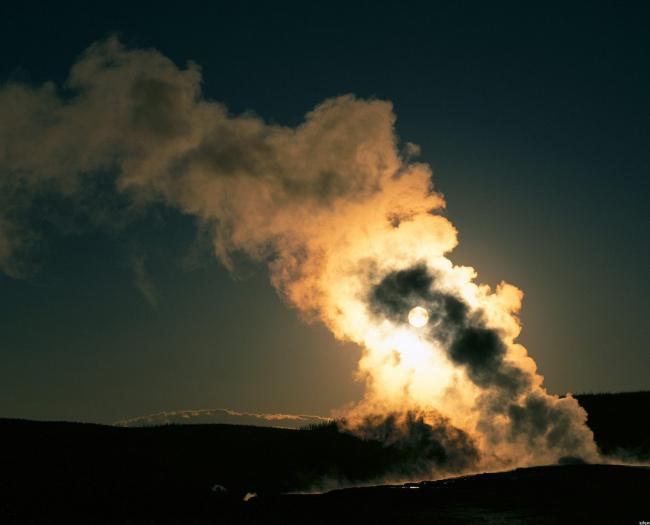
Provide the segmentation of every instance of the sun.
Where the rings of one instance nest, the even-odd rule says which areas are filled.
[[[418,328],[422,327],[428,323],[429,315],[426,309],[420,306],[417,306],[410,310],[408,316],[408,320],[410,324],[414,327]]]

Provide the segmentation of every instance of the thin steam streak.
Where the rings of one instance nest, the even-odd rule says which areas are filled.
[[[252,113],[232,117],[222,104],[201,98],[201,68],[191,63],[183,70],[155,50],[127,50],[114,38],[92,45],[74,65],[62,89],[49,82],[38,87],[8,83],[0,91],[0,267],[10,275],[19,275],[21,255],[36,235],[22,219],[32,203],[44,195],[59,195],[75,203],[88,198],[88,188],[110,188],[135,211],[162,202],[196,218],[204,231],[210,232],[215,255],[230,269],[236,251],[269,265],[273,287],[308,319],[321,320],[337,338],[354,342],[364,348],[357,375],[368,385],[363,400],[339,413],[349,431],[401,444],[411,453],[413,472],[459,471],[553,462],[569,455],[594,461],[598,456],[584,411],[573,398],[548,395],[526,349],[517,342],[522,291],[503,282],[494,290],[476,283],[474,269],[454,265],[445,255],[457,245],[456,229],[440,212],[446,201],[432,186],[430,166],[412,160],[419,150],[413,143],[400,146],[394,131],[395,117],[390,102],[358,99],[350,95],[325,100],[306,115],[303,123],[293,128],[268,124]],[[417,305],[427,309],[429,323],[420,329],[408,325],[408,312]]]
[[[131,265],[134,275],[134,284],[148,303],[153,307],[157,306],[159,301],[157,289],[145,266],[145,256],[141,253],[134,253],[131,258]]]

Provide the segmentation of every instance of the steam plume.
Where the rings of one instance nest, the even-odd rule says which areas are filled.
[[[38,87],[9,83],[0,90],[0,267],[10,275],[20,274],[20,256],[37,234],[21,221],[25,211],[41,195],[56,194],[81,203],[91,187],[109,187],[137,210],[160,201],[196,218],[210,232],[215,255],[229,268],[237,251],[268,264],[274,288],[307,318],[320,320],[339,338],[355,342],[365,349],[357,373],[368,384],[364,400],[341,413],[348,430],[403,443],[426,432],[458,470],[470,464],[486,467],[552,462],[569,455],[593,460],[597,454],[585,413],[573,398],[548,395],[525,348],[517,343],[522,291],[503,282],[495,290],[475,283],[474,269],[453,265],[445,255],[457,245],[456,229],[440,212],[446,201],[432,186],[430,166],[411,160],[418,146],[399,143],[394,130],[395,117],[390,102],[358,99],[350,95],[329,99],[315,107],[296,128],[268,124],[253,114],[231,116],[222,104],[201,98],[201,69],[192,63],[182,70],[155,50],[127,50],[115,38],[92,45],[74,65],[63,88],[47,83]],[[418,330],[408,325],[407,316],[412,306],[423,306],[430,314],[429,324]]]

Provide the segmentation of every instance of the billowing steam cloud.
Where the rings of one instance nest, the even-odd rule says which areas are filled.
[[[549,462],[571,455],[594,460],[597,452],[582,409],[573,398],[547,395],[532,359],[515,340],[521,328],[517,317],[523,292],[504,282],[494,290],[475,283],[473,268],[454,266],[445,256],[457,243],[455,227],[439,213],[446,202],[432,187],[430,167],[412,160],[418,148],[411,144],[400,145],[394,131],[395,117],[389,102],[344,96],[326,100],[307,114],[303,123],[294,128],[268,124],[253,114],[231,116],[223,105],[200,97],[201,70],[192,63],[182,70],[155,50],[127,50],[113,38],[90,47],[75,65],[62,89],[50,83],[37,87],[11,83],[0,89],[0,265],[7,274],[20,274],[20,255],[38,235],[22,219],[31,205],[44,195],[58,194],[73,203],[88,202],[99,188],[109,188],[135,210],[161,202],[193,216],[210,232],[215,254],[226,265],[232,267],[232,254],[239,252],[269,265],[272,283],[282,296],[306,317],[322,320],[338,338],[356,342],[365,349],[357,373],[368,384],[364,400],[341,413],[349,430],[390,442],[417,443],[425,463],[455,470]],[[413,306],[426,308],[430,322],[420,329],[408,325],[407,316]]]

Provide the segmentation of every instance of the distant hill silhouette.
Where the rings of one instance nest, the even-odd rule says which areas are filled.
[[[403,452],[375,441],[365,441],[339,431],[334,423],[314,425],[298,430],[232,425],[173,425],[139,428],[126,428],[89,424],[0,419],[0,523],[51,522],[46,517],[65,516],[67,521],[106,523],[133,521],[171,522],[214,523],[217,516],[234,521],[233,516],[256,507],[241,507],[245,494],[259,494],[281,506],[285,500],[271,500],[281,493],[316,488],[329,489],[341,482],[351,484],[379,480],[384,473],[397,471],[404,460]],[[589,420],[598,444],[605,453],[649,458],[650,434],[646,415],[650,392],[627,394],[593,394],[576,396],[589,413]]]
[[[143,416],[138,416],[114,422],[115,426],[133,427],[148,426],[156,426],[172,424],[227,424],[287,428],[297,429],[312,424],[317,424],[329,421],[329,418],[314,415],[270,413],[250,413],[221,408],[165,411]]]

